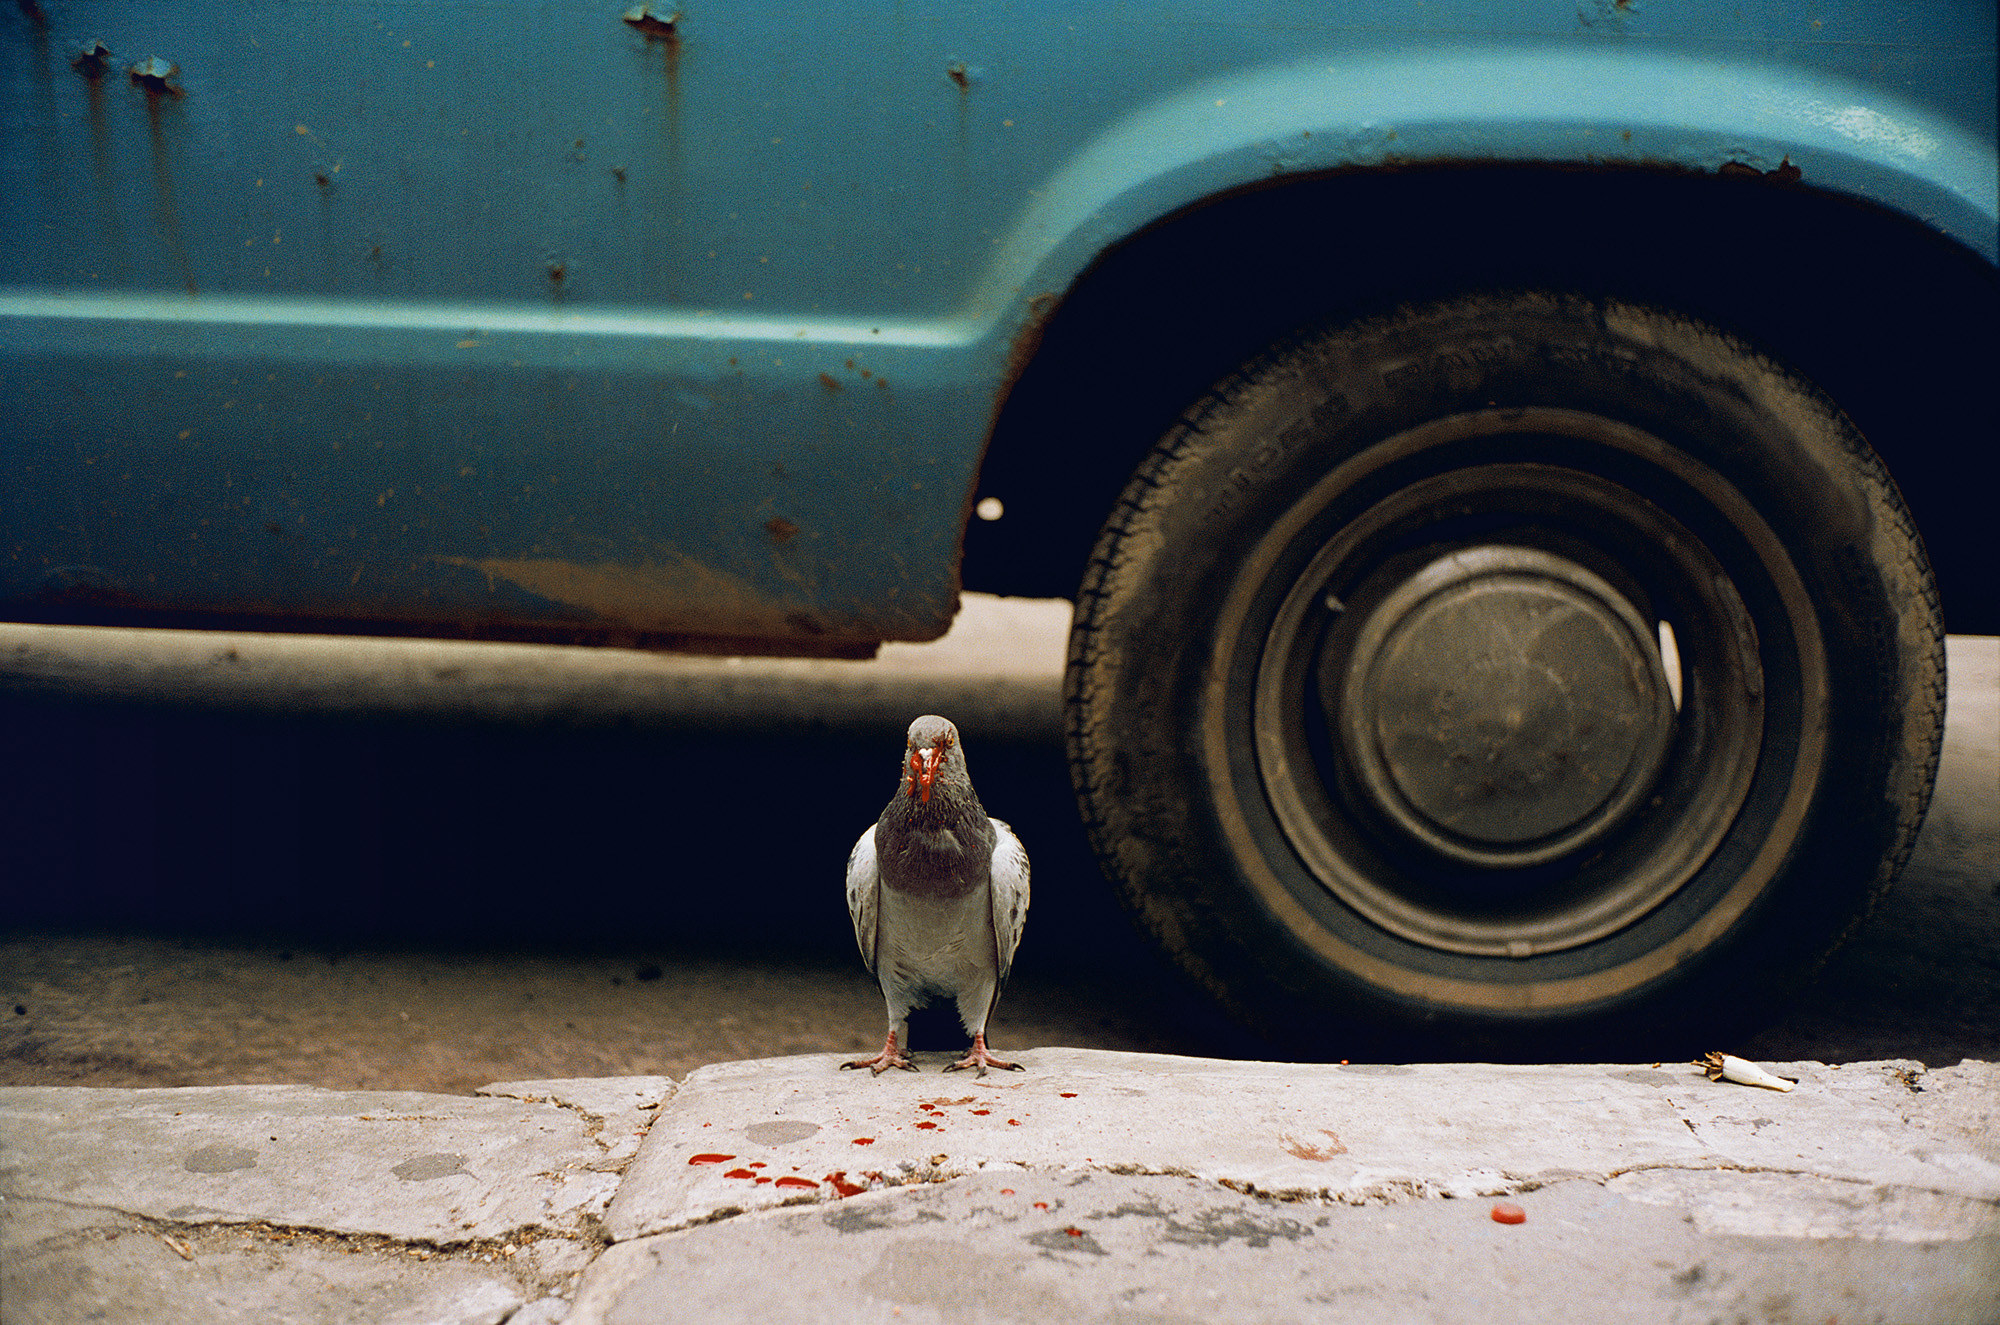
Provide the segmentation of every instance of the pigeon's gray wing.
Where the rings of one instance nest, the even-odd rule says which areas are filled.
[[[849,857],[846,875],[846,895],[857,944],[869,973],[875,974],[879,909],[879,877],[875,842],[876,826],[871,824],[858,839]]]
[[[996,836],[991,861],[991,909],[998,959],[998,980],[1004,984],[1022,936],[1030,900],[1029,863],[1024,847],[1009,825],[997,819],[990,819]]]

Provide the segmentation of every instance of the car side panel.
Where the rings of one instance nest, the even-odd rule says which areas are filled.
[[[939,634],[955,611],[959,541],[989,425],[1037,321],[1104,248],[1176,209],[1229,189],[1338,170],[1466,160],[1772,174],[1900,209],[1994,259],[1993,14],[1986,6],[1530,4],[844,6],[836,13],[754,2],[675,15],[670,6],[459,2],[76,4],[8,14],[0,108],[0,189],[14,242],[0,252],[0,389],[11,408],[0,514],[0,611],[12,616],[342,622],[383,628],[679,641],[707,636],[804,651]]]

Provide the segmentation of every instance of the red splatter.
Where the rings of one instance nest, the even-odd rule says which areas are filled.
[[[1077,1092],[1059,1092],[1061,1098],[1077,1098]]]
[[[1063,1228],[1064,1233],[1074,1238],[1080,1238],[1084,1236],[1084,1231],[1072,1226]]]
[[[988,1116],[991,1112],[991,1110],[983,1109],[971,1110],[971,1113],[975,1116]]]
[[[1001,1194],[1006,1195],[1011,1195],[1015,1194],[1015,1189],[1001,1189]]]
[[[748,1163],[748,1167],[752,1169],[761,1169],[767,1167],[767,1163],[760,1161]]]
[[[1511,1203],[1501,1202],[1492,1206],[1491,1217],[1495,1222],[1506,1224],[1520,1224],[1525,1222],[1527,1217],[1522,1207]]]
[[[780,1187],[817,1188],[820,1184],[813,1180],[794,1175],[787,1175],[775,1179],[775,1185]]]
[[[1049,1203],[1039,1201],[1034,1203],[1034,1208],[1044,1211],[1049,1210]]]
[[[1020,1126],[1019,1120],[1010,1118],[1006,1120],[1007,1125],[1016,1126]]]
[[[918,1129],[937,1129],[938,1123],[931,1121],[922,1121],[915,1124]]]
[[[753,1179],[757,1176],[751,1169],[739,1167],[725,1172],[723,1177],[733,1179]]]
[[[869,1137],[858,1137],[853,1139],[852,1144],[859,1145],[871,1145],[875,1143],[875,1138]]]
[[[845,1171],[836,1171],[827,1175],[826,1180],[842,1198],[860,1193],[866,1190],[864,1185],[851,1182],[846,1179]]]
[[[759,1185],[768,1184],[772,1181],[769,1177],[759,1176],[755,1178],[755,1184]]]
[[[735,1158],[735,1155],[712,1153],[702,1153],[691,1156],[687,1163],[694,1165],[718,1164],[727,1162]]]

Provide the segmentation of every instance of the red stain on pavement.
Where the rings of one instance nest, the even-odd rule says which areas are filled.
[[[735,1158],[735,1155],[714,1153],[702,1153],[691,1156],[687,1162],[691,1165],[722,1164]]]
[[[1320,1129],[1320,1135],[1327,1138],[1325,1142],[1313,1141],[1287,1135],[1280,1135],[1281,1148],[1295,1157],[1312,1161],[1325,1161],[1348,1152],[1347,1148],[1335,1132],[1327,1129]]]
[[[1527,1217],[1523,1208],[1511,1203],[1501,1202],[1494,1205],[1491,1211],[1491,1217],[1493,1221],[1504,1224],[1520,1224],[1525,1222]]]

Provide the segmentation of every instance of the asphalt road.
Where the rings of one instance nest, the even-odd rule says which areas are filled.
[[[147,1086],[267,1082],[465,1092],[492,1080],[687,1072],[702,1063],[777,1054],[874,1049],[883,1027],[880,998],[854,952],[840,885],[845,854],[897,781],[900,739],[859,723],[830,728],[802,710],[789,726],[696,731],[383,716],[331,719],[13,696],[0,706],[0,1084]],[[1903,886],[1786,1020],[1736,1050],[1754,1058],[1843,1062],[1908,1056],[1935,1066],[2000,1056],[2000,816],[1995,757],[2000,639],[1954,640],[1953,714],[1939,806]],[[968,734],[971,769],[990,810],[1013,823],[1033,855],[1035,896],[1026,939],[990,1036],[997,1050],[1043,1044],[1254,1058],[1271,1052],[1215,1014],[1131,932],[1086,850],[1057,747]],[[912,1028],[920,1048],[960,1047],[952,1019],[935,1015]]]

